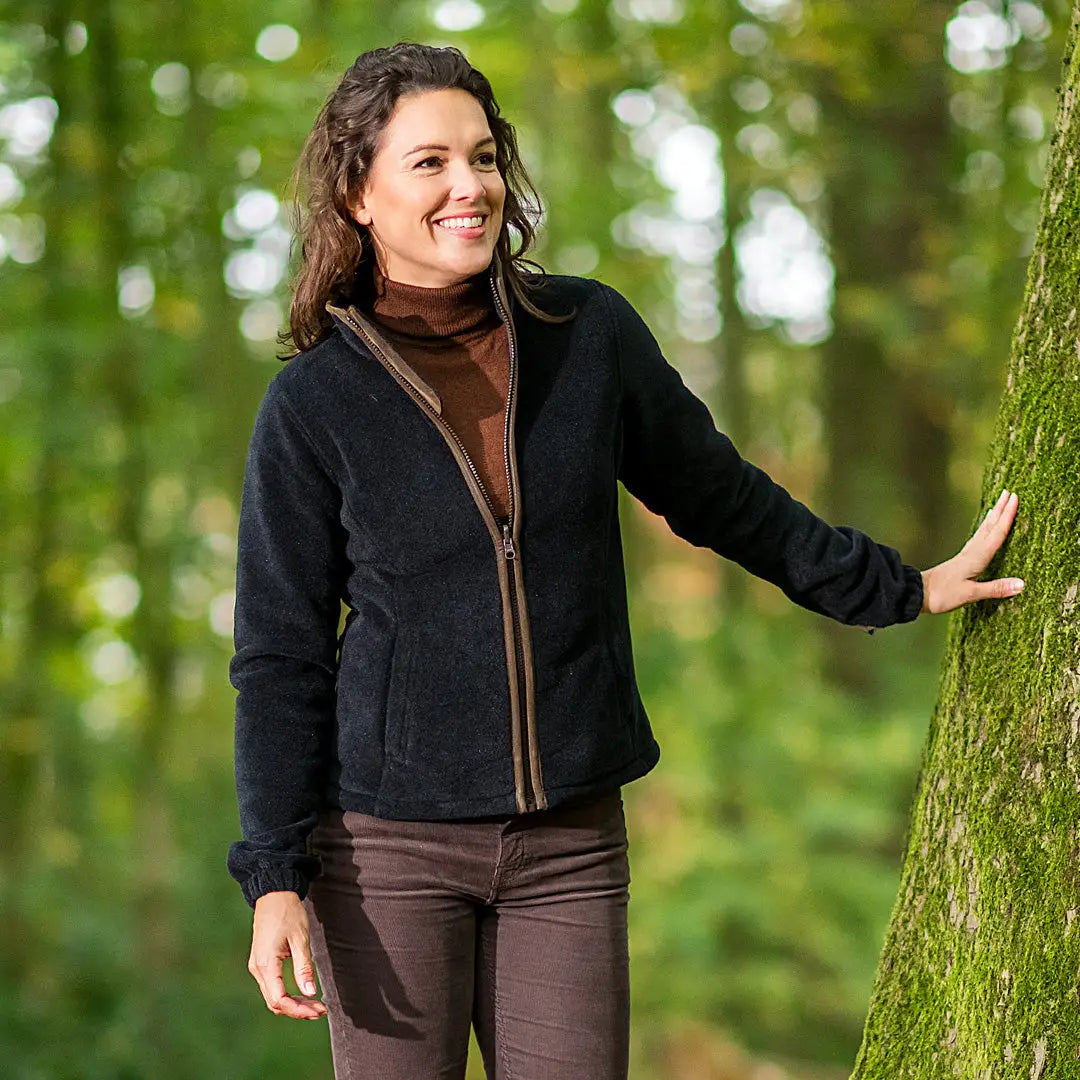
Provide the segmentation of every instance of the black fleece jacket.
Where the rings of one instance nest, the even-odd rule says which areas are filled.
[[[739,454],[661,351],[643,320],[618,291],[596,280],[548,274],[536,301],[551,312],[578,311],[570,322],[550,325],[530,315],[507,289],[496,257],[489,269],[493,298],[509,333],[511,367],[505,446],[511,510],[499,517],[461,441],[443,420],[438,394],[406,365],[358,308],[327,305],[338,331],[289,361],[271,380],[254,421],[241,500],[231,681],[236,689],[235,767],[242,839],[229,846],[228,868],[251,906],[265,892],[292,888],[302,897],[321,867],[307,840],[323,806],[333,805],[386,818],[447,819],[529,812],[617,787],[650,771],[660,756],[634,677],[617,501],[618,481],[681,537],[739,563],[812,612],[870,629],[913,620],[922,608],[922,575],[855,527],[829,525]],[[342,600],[348,607],[345,630],[338,636]]]

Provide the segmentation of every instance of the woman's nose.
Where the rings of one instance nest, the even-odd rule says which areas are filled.
[[[451,183],[451,195],[455,198],[474,198],[483,194],[485,189],[482,181],[476,170],[467,161],[452,162],[450,169]]]

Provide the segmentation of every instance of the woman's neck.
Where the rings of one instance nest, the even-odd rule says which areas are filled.
[[[421,338],[430,338],[455,336],[491,328],[499,322],[493,298],[487,269],[456,283],[439,287],[428,287],[393,281],[375,267],[372,272],[373,296],[372,315],[385,327],[399,334]]]

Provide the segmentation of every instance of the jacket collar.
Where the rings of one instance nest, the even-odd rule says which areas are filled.
[[[502,305],[502,309],[506,312],[508,319],[510,315],[510,307],[505,270],[497,250],[495,249],[489,271],[489,277],[493,284],[496,294]]]
[[[354,304],[339,306],[328,300],[325,307],[347,342],[354,345],[359,343],[368,351],[376,351],[383,362],[414,387],[438,414],[442,413],[441,399],[435,389],[416,372],[393,347],[372,321]],[[497,307],[506,314],[506,319],[510,318],[509,296],[505,281],[505,270],[496,250],[488,272],[488,279],[498,301]]]

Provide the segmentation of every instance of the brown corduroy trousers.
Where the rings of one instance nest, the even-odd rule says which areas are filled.
[[[629,1048],[629,989],[627,923],[629,870],[622,798],[618,789],[597,798],[522,815],[451,821],[395,821],[338,809],[325,811],[311,836],[324,867],[304,902],[309,917],[312,952],[327,1007],[335,1080],[460,1080],[465,1076],[470,1026],[474,1026],[488,1080],[627,1080]]]

